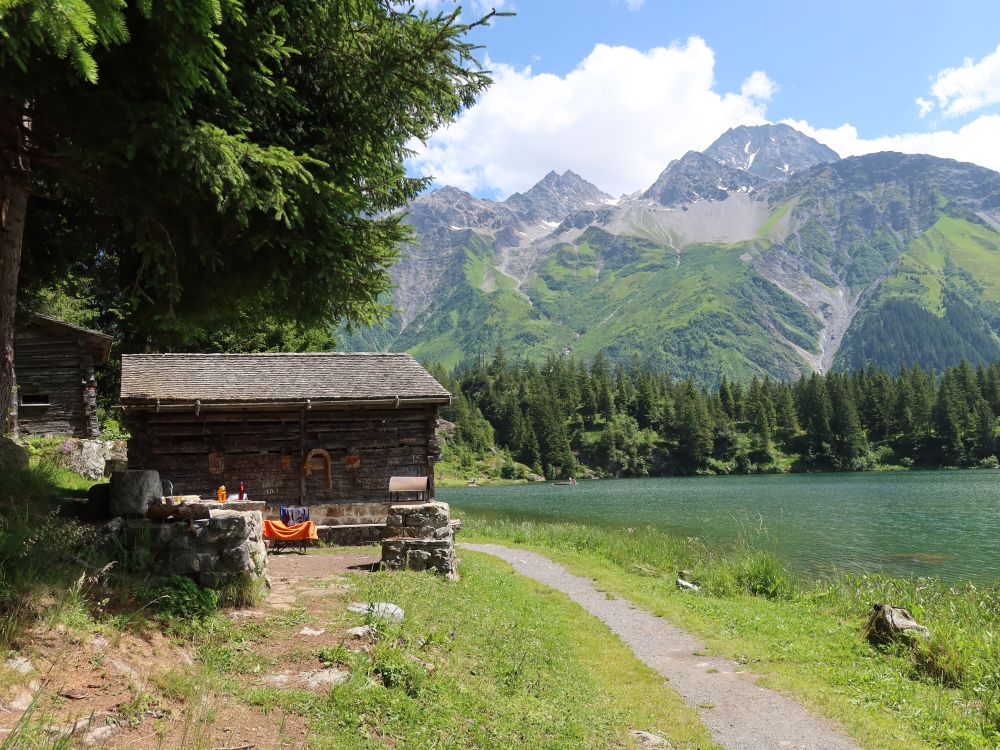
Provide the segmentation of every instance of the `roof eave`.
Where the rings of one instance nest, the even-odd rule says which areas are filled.
[[[231,408],[267,408],[298,407],[313,408],[326,406],[383,405],[396,407],[404,405],[449,404],[453,398],[449,395],[410,397],[393,397],[358,399],[350,398],[341,399],[321,398],[222,400],[179,399],[133,398],[121,398],[117,404],[118,408],[144,410],[173,410],[198,408],[212,410]]]

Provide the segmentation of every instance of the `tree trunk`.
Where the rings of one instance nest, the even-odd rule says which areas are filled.
[[[20,172],[23,165],[18,161],[5,159],[0,164],[0,428],[0,434],[16,436],[18,431],[17,416],[16,382],[14,367],[14,329],[19,275],[28,196],[28,190]]]

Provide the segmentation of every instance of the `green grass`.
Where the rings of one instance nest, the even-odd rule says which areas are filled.
[[[478,454],[464,447],[446,444],[441,458],[435,465],[436,485],[440,487],[459,487],[466,486],[472,481],[480,485],[500,485],[525,483],[532,472],[530,468],[511,459],[507,451],[489,452]]]
[[[788,200],[778,205],[778,206],[767,220],[758,231],[757,236],[761,239],[770,239],[775,229],[780,222],[797,201],[795,200]]]
[[[681,378],[691,376],[704,383],[716,382],[723,372],[733,380],[748,380],[752,375],[794,377],[806,368],[797,354],[774,335],[775,329],[795,344],[812,350],[816,347],[818,322],[802,305],[766,284],[740,257],[744,252],[759,253],[763,240],[731,245],[705,244],[685,247],[678,266],[676,251],[640,237],[613,236],[592,226],[572,243],[559,243],[537,272],[520,289],[493,265],[493,250],[480,236],[468,241],[460,280],[441,293],[392,343],[392,348],[409,351],[423,361],[438,361],[450,367],[464,359],[493,351],[498,343],[514,356],[537,360],[569,349],[584,360],[605,349],[614,357],[626,357],[635,351]]]
[[[311,728],[311,748],[363,749],[390,746],[398,748],[564,748],[568,750],[634,747],[628,731],[640,729],[661,734],[679,747],[715,748],[697,717],[656,673],[642,665],[612,633],[563,596],[514,574],[507,565],[490,557],[463,551],[460,583],[451,583],[427,574],[385,573],[356,578],[351,599],[397,602],[407,612],[403,624],[381,627],[381,637],[371,652],[324,648],[318,659],[351,670],[351,680],[325,694],[253,686],[236,689],[236,697],[257,706],[305,716]]]
[[[1000,588],[952,587],[930,580],[903,581],[870,574],[823,581],[797,581],[774,557],[755,550],[750,545],[728,552],[710,549],[697,540],[679,538],[651,528],[627,530],[601,528],[578,524],[484,519],[465,512],[463,538],[520,545],[540,551],[567,565],[573,572],[593,578],[602,589],[627,598],[704,638],[710,653],[738,660],[763,676],[763,683],[791,694],[842,725],[866,747],[882,747],[891,738],[895,746],[991,749],[1000,744]],[[928,643],[877,650],[860,635],[870,609],[875,601],[907,606],[934,634]],[[703,584],[703,591],[695,595],[677,590],[673,577],[682,568]]]
[[[59,515],[59,498],[70,492],[79,490],[88,482],[45,463],[35,463],[29,470],[0,472],[0,653],[22,635],[26,626],[40,618],[78,618],[83,607],[85,581],[81,577],[83,570],[79,562],[95,542],[93,531]]]

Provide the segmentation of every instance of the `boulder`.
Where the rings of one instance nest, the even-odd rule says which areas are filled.
[[[371,603],[355,602],[348,606],[348,611],[368,615],[376,619],[387,620],[395,622],[401,622],[404,618],[405,614],[404,610],[397,605],[387,602],[375,602]]]
[[[58,463],[64,468],[92,480],[97,480],[110,475],[110,469],[123,470],[127,468],[126,457],[126,441],[110,441],[95,439],[66,438],[60,446],[57,456]]]
[[[930,636],[930,632],[928,628],[916,622],[910,612],[905,608],[876,603],[866,625],[864,633],[866,638],[872,643],[882,643],[895,640],[906,640],[916,636],[926,638]]]
[[[114,472],[111,477],[110,506],[111,513],[116,516],[135,517],[145,516],[148,508],[151,503],[160,499],[162,495],[162,486],[158,472],[150,470],[128,470],[123,472]]]
[[[126,471],[128,468],[128,461],[124,458],[110,458],[105,463],[104,476],[108,477],[116,471]]]
[[[28,455],[24,448],[12,440],[6,437],[0,436],[0,471],[25,470],[29,467]]]
[[[447,442],[453,442],[455,437],[456,427],[455,423],[439,418],[436,427],[436,434]]]

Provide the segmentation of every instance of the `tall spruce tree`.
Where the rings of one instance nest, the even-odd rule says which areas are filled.
[[[0,4],[0,409],[7,430],[15,405],[12,337],[21,266],[32,283],[43,283],[100,255],[124,306],[125,332],[134,347],[185,347],[242,313],[249,322],[268,316],[300,321],[371,321],[384,310],[379,299],[389,288],[388,270],[407,231],[393,211],[417,195],[427,182],[407,176],[403,163],[410,141],[423,138],[471,104],[490,79],[479,67],[459,13],[428,14],[384,0],[192,0],[175,4],[136,0],[23,0]]]

